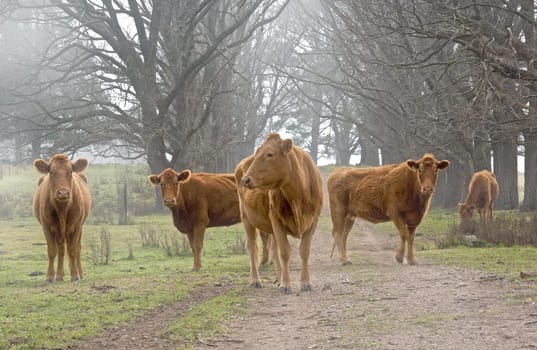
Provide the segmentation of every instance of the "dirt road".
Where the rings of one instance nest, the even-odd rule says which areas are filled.
[[[537,349],[537,308],[534,302],[537,288],[534,280],[512,280],[499,276],[432,264],[417,256],[421,263],[417,266],[399,265],[393,257],[398,238],[375,234],[373,225],[361,222],[355,227],[349,239],[349,255],[354,264],[350,266],[341,266],[337,259],[329,259],[330,235],[319,233],[315,235],[311,256],[312,281],[315,287],[313,292],[281,295],[269,279],[273,277],[272,267],[263,271],[266,287],[254,291],[249,301],[251,306],[243,315],[225,322],[226,334],[215,339],[202,339],[195,345],[195,349],[251,349],[262,350],[291,349],[444,349]],[[173,344],[159,336],[173,318],[182,314],[186,305],[178,304],[158,310],[130,325],[110,330],[105,336],[84,342],[77,349],[113,348],[118,349],[163,349],[182,348],[181,344]],[[298,285],[299,263],[295,245],[293,253],[292,276],[295,291]],[[200,300],[219,294],[222,290],[203,290],[196,297]]]
[[[397,240],[396,236],[384,242],[373,231],[375,226],[361,222],[348,239],[353,265],[343,267],[335,260],[329,260],[327,249],[330,245],[330,236],[318,234],[312,254],[311,267],[316,288],[313,292],[282,296],[273,287],[265,288],[256,295],[246,316],[227,324],[230,338],[213,341],[208,345],[200,345],[199,349],[219,348],[226,349],[470,349],[537,349],[537,307],[530,299],[535,300],[536,290],[535,281],[511,281],[500,276],[467,271],[451,267],[434,265],[422,260],[418,266],[401,265],[395,262],[393,255]],[[295,279],[299,271],[295,269]]]

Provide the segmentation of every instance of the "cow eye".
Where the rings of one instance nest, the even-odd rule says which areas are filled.
[[[269,154],[268,152],[266,156],[268,157],[266,158],[272,158],[273,157],[273,153],[269,152]]]

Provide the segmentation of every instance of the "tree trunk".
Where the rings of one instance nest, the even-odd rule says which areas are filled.
[[[505,138],[492,142],[494,165],[494,172],[497,178],[499,184],[500,190],[499,196],[495,204],[495,208],[500,209],[516,209],[519,205],[518,184],[517,161],[517,137],[515,136],[509,138]]]
[[[524,157],[524,193],[523,202],[520,208],[521,211],[532,211],[537,210],[537,132],[533,131],[524,132],[524,150],[525,148]]]
[[[474,146],[472,151],[472,155],[474,167],[474,172],[485,170],[491,170],[491,150],[490,143],[488,139],[488,135],[482,130],[477,130],[474,139]]]
[[[311,140],[310,154],[315,163],[317,164],[318,158],[319,141],[321,120],[320,119],[320,114],[322,114],[322,103],[321,105],[322,94],[316,91],[314,98],[313,106],[314,110],[312,114]]]
[[[366,137],[361,137],[360,141],[361,151],[360,166],[380,166],[379,153],[379,148],[371,141],[369,137],[365,136]]]
[[[435,208],[455,208],[464,196],[467,190],[467,186],[468,182],[466,180],[468,175],[465,173],[465,169],[458,160],[450,159],[450,165],[446,170],[438,172],[438,180],[431,206]],[[441,159],[446,159],[442,157]]]

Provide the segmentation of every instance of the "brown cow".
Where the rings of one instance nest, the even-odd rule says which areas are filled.
[[[40,159],[34,160],[34,167],[41,173],[46,174],[39,179],[37,188],[33,201],[33,208],[34,214],[42,226],[47,243],[49,262],[46,278],[48,282],[64,279],[64,270],[63,265],[66,245],[69,259],[69,266],[72,281],[82,279],[83,273],[81,262],[81,238],[83,225],[88,216],[91,206],[91,196],[87,184],[87,179],[81,172],[86,169],[88,162],[84,157],[73,163],[63,153],[52,156],[48,164],[45,160]],[[58,254],[58,262],[56,274],[54,270],[54,261]]]
[[[258,269],[257,256],[256,228],[274,235],[271,245],[272,259],[275,265],[280,289],[283,293],[291,293],[289,269],[289,262],[291,250],[287,235],[300,239],[299,252],[302,262],[300,278],[301,290],[310,292],[311,286],[308,264],[311,242],[322,209],[323,197],[321,176],[311,157],[303,150],[293,145],[290,139],[283,140],[277,133],[271,133],[253,155],[241,161],[237,167],[235,173],[241,205],[241,215],[247,235],[247,245],[250,258],[250,278],[252,286],[261,287]]]
[[[193,271],[198,271],[201,267],[201,254],[206,227],[227,226],[240,222],[240,214],[236,183],[233,174],[221,174],[193,173],[189,170],[184,170],[179,173],[169,167],[158,175],[151,175],[147,178],[151,184],[160,186],[164,204],[170,209],[175,227],[182,233],[187,234],[194,257]],[[268,260],[268,248],[263,249],[263,263]],[[262,238],[266,248],[268,235],[264,234]]]
[[[493,204],[499,193],[499,186],[497,181],[495,175],[488,170],[482,170],[482,171],[474,173],[469,184],[468,193],[464,202],[458,204],[459,208],[459,213],[461,218],[461,222],[466,222],[472,219],[474,210],[477,207],[480,218],[480,222],[483,223],[492,220],[492,212]]]
[[[409,243],[407,257],[409,264],[417,264],[414,253],[413,246],[416,228],[427,212],[437,181],[437,173],[439,169],[444,169],[450,165],[448,160],[437,161],[432,154],[426,154],[419,160],[409,160],[402,163],[369,168],[341,168],[334,171],[327,180],[331,218],[333,223],[333,230],[334,244],[338,247],[340,258],[344,265],[352,263],[347,258],[346,246],[347,238],[357,216],[373,223],[392,221],[400,232],[400,243],[395,257],[398,262],[402,263],[405,251],[405,243]]]

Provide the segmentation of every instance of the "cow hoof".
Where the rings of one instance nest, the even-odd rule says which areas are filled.
[[[395,255],[395,258],[397,262],[402,264],[404,260],[404,257],[403,256]]]
[[[345,261],[342,263],[342,266],[348,266],[354,264],[349,260]]]
[[[261,282],[253,282],[249,285],[251,285],[251,287],[258,288],[262,288],[262,286]]]
[[[304,292],[309,292],[313,291],[313,288],[311,284],[305,284],[301,286],[301,291]]]
[[[291,294],[292,291],[290,287],[280,287],[279,290],[281,294],[285,294],[287,295]]]
[[[192,268],[191,272],[199,272],[200,268]]]
[[[409,265],[418,265],[418,261],[415,259],[409,259],[408,262]]]
[[[80,281],[81,279],[81,277],[79,276],[72,276],[71,279],[72,282],[76,281]]]

